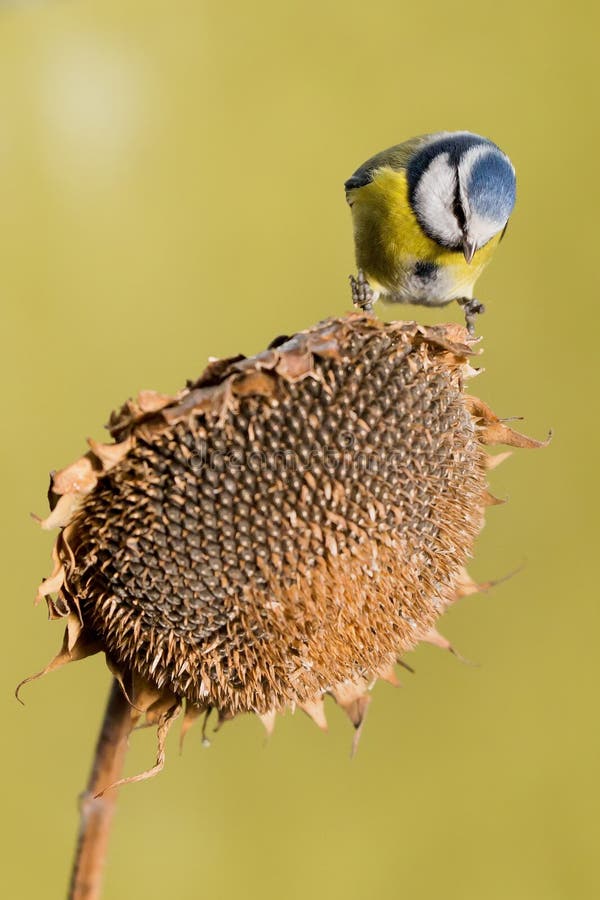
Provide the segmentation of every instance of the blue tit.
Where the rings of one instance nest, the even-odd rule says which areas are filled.
[[[474,285],[503,236],[515,202],[516,188],[515,171],[508,157],[489,139],[467,132],[440,132],[417,137],[383,151],[366,161],[345,183],[346,197],[352,211],[358,276],[351,278],[354,304],[368,309],[379,296],[388,301],[437,306],[456,300],[464,307],[468,327],[472,332],[475,315],[484,309],[473,297]]]

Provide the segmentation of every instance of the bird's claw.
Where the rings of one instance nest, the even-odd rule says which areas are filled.
[[[374,291],[368,282],[362,270],[359,270],[356,276],[350,274],[349,279],[351,287],[353,305],[357,308],[367,312],[371,312],[374,304],[378,297],[378,292]]]
[[[457,301],[462,308],[465,314],[465,325],[470,335],[475,334],[475,323],[477,316],[482,314],[485,312],[485,308],[484,304],[474,298],[462,298]]]

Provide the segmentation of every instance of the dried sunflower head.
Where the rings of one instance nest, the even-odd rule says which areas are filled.
[[[270,728],[276,712],[297,705],[324,726],[323,697],[329,693],[347,711],[357,731],[363,721],[371,685],[379,677],[391,680],[398,657],[422,640],[444,643],[433,626],[450,602],[475,589],[464,568],[491,498],[486,487],[487,443],[540,446],[507,427],[485,405],[464,392],[472,343],[465,329],[452,325],[429,328],[402,322],[386,323],[355,313],[275,342],[259,356],[216,361],[175,398],[145,391],[110,417],[111,444],[91,443],[87,455],[53,476],[50,493],[52,510],[42,527],[59,527],[52,574],[41,586],[37,597],[47,599],[51,618],[66,618],[64,647],[44,671],[102,650],[136,712],[159,724],[161,748],[168,725],[185,704],[187,724],[202,711],[217,710],[220,720],[255,711]]]

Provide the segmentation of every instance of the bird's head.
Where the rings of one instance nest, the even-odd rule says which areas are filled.
[[[492,141],[467,132],[441,133],[419,149],[409,163],[407,173],[410,204],[421,227],[426,234],[446,249],[463,252],[466,260],[470,262],[475,252],[505,228],[515,203],[516,185],[514,168],[506,155]]]

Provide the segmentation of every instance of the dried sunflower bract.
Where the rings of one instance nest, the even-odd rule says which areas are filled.
[[[169,725],[185,704],[186,726],[200,713],[216,709],[221,720],[254,710],[269,729],[278,710],[298,706],[324,727],[323,697],[329,693],[347,712],[359,733],[372,684],[379,678],[393,680],[398,657],[421,641],[444,642],[433,626],[450,602],[477,589],[464,570],[490,498],[485,473],[494,460],[483,448],[493,442],[533,448],[541,444],[509,429],[480,401],[464,393],[463,382],[471,373],[472,340],[460,326],[425,327],[352,313],[274,343],[260,355],[212,362],[202,376],[174,397],[144,391],[110,418],[111,444],[90,443],[90,452],[52,477],[51,512],[42,527],[61,528],[54,548],[54,570],[37,594],[47,599],[50,617],[67,620],[63,649],[43,672],[102,650],[136,713],[159,725],[159,761],[162,765],[164,738]]]

